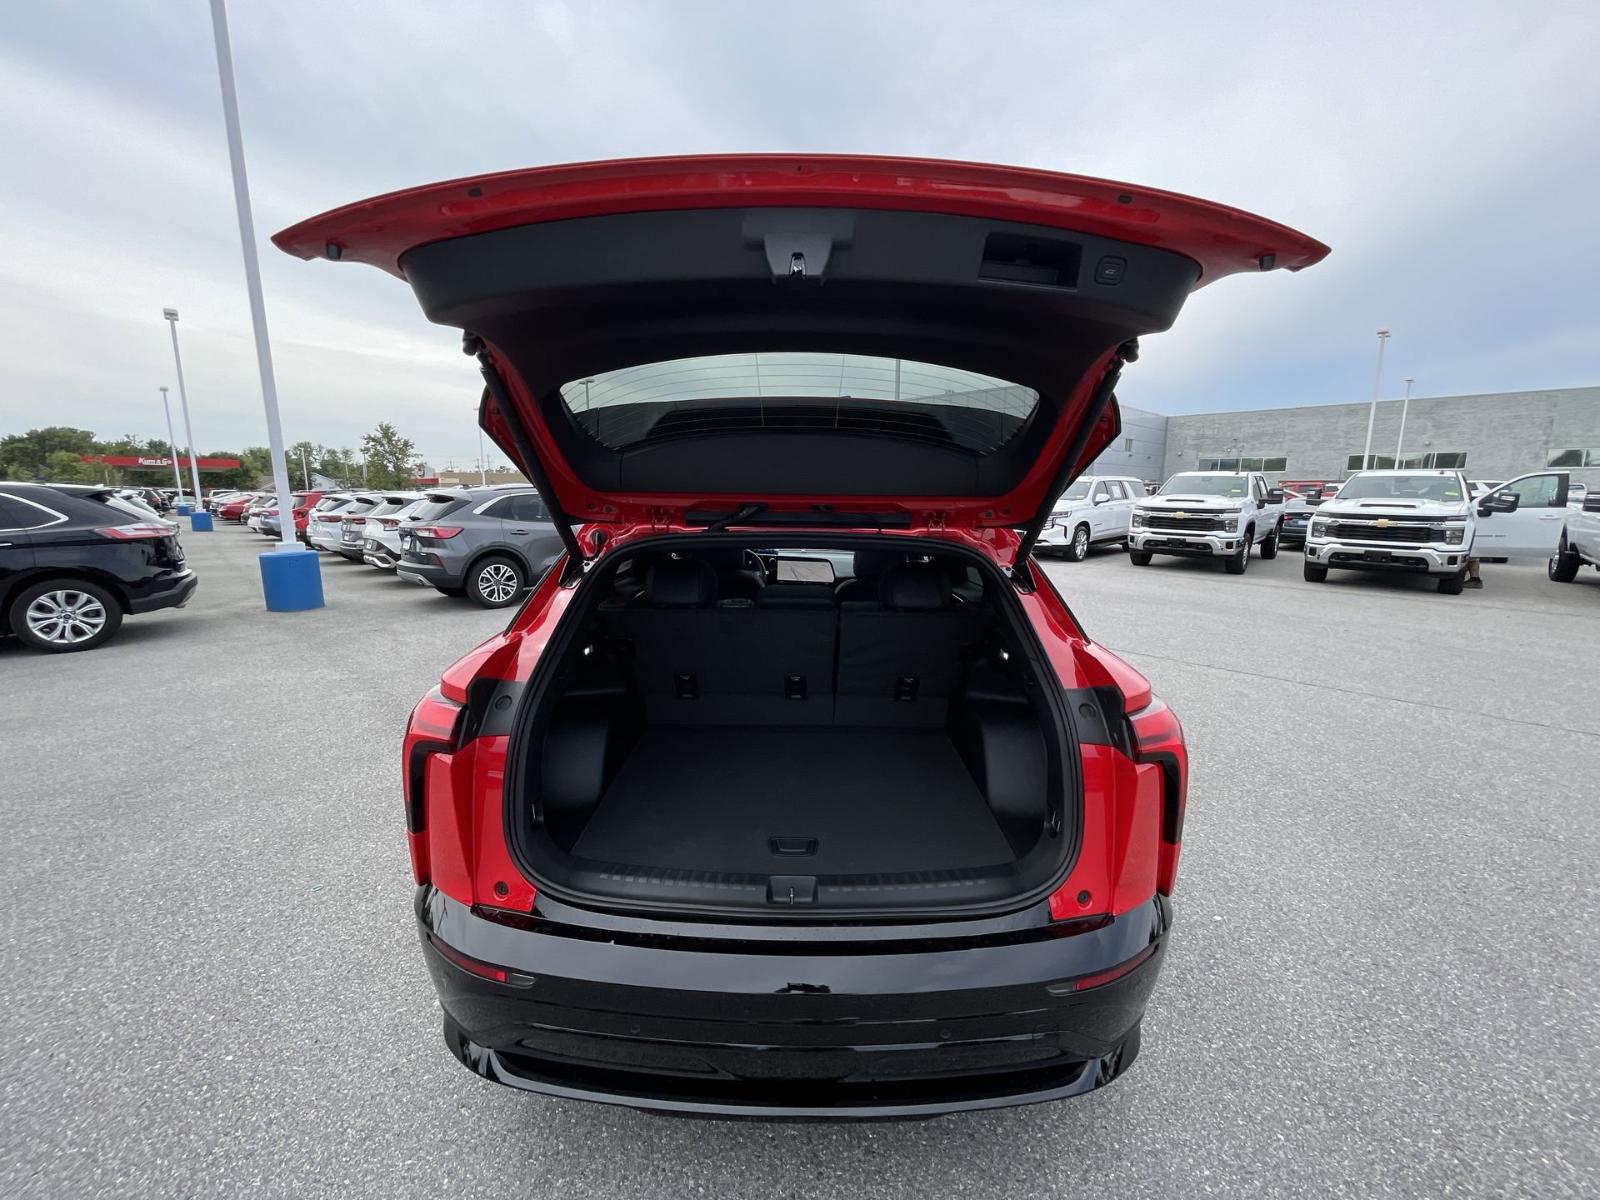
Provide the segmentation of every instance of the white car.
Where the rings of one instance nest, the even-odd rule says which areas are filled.
[[[1548,569],[1549,579],[1558,582],[1573,582],[1584,564],[1600,569],[1600,493],[1585,489],[1580,509],[1568,513],[1563,534],[1555,555],[1549,560]]]
[[[420,523],[419,510],[427,503],[424,497],[416,497],[396,511],[368,517],[364,527],[362,561],[383,570],[395,570],[402,554],[401,539],[402,530]]]
[[[1473,498],[1470,483],[1457,470],[1379,470],[1358,472],[1344,483],[1337,499],[1316,509],[1305,546],[1304,577],[1309,582],[1324,582],[1330,569],[1422,573],[1434,576],[1441,594],[1460,594],[1465,583],[1469,558],[1497,561],[1528,557],[1548,558],[1556,553],[1570,510],[1566,506],[1569,475],[1564,471],[1539,472],[1504,483]]]
[[[321,551],[334,551],[340,543],[342,515],[356,501],[356,493],[341,492],[325,494],[308,516],[305,541],[311,548]]]
[[[1039,538],[1034,552],[1059,551],[1070,562],[1082,561],[1092,544],[1124,544],[1128,538],[1134,506],[1144,495],[1144,485],[1140,480],[1130,477],[1086,476],[1077,480],[1057,499],[1050,518]]]
[[[258,533],[262,532],[261,524],[262,516],[268,508],[276,508],[278,503],[276,495],[264,495],[247,507],[245,515],[245,525]]]
[[[366,543],[372,529],[380,520],[391,517],[420,498],[419,493],[408,491],[380,491],[362,497],[342,514],[342,522],[337,552],[353,561],[366,562]]]
[[[1284,492],[1269,485],[1262,474],[1251,472],[1196,472],[1179,473],[1168,479],[1157,494],[1135,505],[1128,542],[1131,562],[1138,566],[1149,565],[1154,554],[1222,558],[1229,574],[1242,574],[1247,569],[1251,548],[1258,545],[1263,560],[1276,558],[1285,506]]]
[[[1569,481],[1567,504],[1569,508],[1583,509],[1590,494],[1587,485],[1576,481]]]

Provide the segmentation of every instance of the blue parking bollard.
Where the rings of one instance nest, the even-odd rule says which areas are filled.
[[[324,603],[318,554],[302,547],[295,546],[290,548],[270,551],[259,555],[263,589],[267,610],[277,612],[302,611],[322,607]]]
[[[195,532],[213,532],[213,518],[211,513],[196,511],[190,514],[191,530]]]

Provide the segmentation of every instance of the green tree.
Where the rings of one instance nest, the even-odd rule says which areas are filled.
[[[409,484],[414,477],[415,445],[412,440],[402,437],[392,424],[382,422],[362,440],[362,448],[366,468],[365,473],[367,486],[376,488],[397,487]]]
[[[287,467],[291,485],[301,490],[309,490],[311,485],[310,472],[319,468],[320,461],[319,447],[308,441],[298,441],[286,449]]]
[[[94,483],[101,482],[103,469],[99,464],[83,463],[79,453],[69,450],[55,450],[48,454],[43,476],[53,482],[71,482]]]
[[[51,454],[66,453],[72,454],[74,468],[80,465],[75,459],[80,455],[99,453],[92,431],[68,427],[44,427],[0,438],[0,474],[13,479],[49,478]]]

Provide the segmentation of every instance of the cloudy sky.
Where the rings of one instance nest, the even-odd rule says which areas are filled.
[[[1229,279],[1196,295],[1173,332],[1151,340],[1120,390],[1125,403],[1171,413],[1366,399],[1378,326],[1391,328],[1385,395],[1412,374],[1419,395],[1600,384],[1600,68],[1600,4],[1337,4],[1338,17],[1310,17],[1303,6],[894,3],[723,4],[700,0],[618,3],[233,0],[234,51],[287,438],[351,445],[380,418],[393,420],[434,464],[474,459],[476,376],[452,331],[427,324],[401,282],[361,265],[299,262],[273,249],[264,237],[302,217],[354,199],[431,180],[558,161],[701,151],[850,151],[998,161],[1110,177],[1219,199],[1301,228],[1333,246],[1331,258],[1310,272]],[[9,7],[0,46],[0,434],[46,423],[155,435],[162,427],[157,386],[174,382],[162,306],[178,306],[197,440],[205,448],[264,442],[206,0],[52,0]]]

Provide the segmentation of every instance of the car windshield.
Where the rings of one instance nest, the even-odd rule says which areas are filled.
[[[1089,491],[1093,481],[1080,479],[1068,487],[1061,495],[1058,500],[1058,504],[1084,500],[1088,497]]]
[[[1362,499],[1395,499],[1445,501],[1459,501],[1462,497],[1459,481],[1455,477],[1431,474],[1364,475],[1359,474],[1344,482],[1337,497],[1341,500]]]
[[[633,366],[563,384],[560,394],[575,421],[600,443],[614,450],[671,437],[754,428],[811,431],[841,428],[989,453],[999,448],[1021,429],[1037,406],[1039,395],[1034,389],[963,369],[903,359],[837,352],[767,351],[699,356]]]
[[[1172,477],[1161,488],[1157,495],[1190,495],[1231,497],[1243,497],[1247,490],[1247,482],[1244,477],[1226,474],[1185,474]]]

